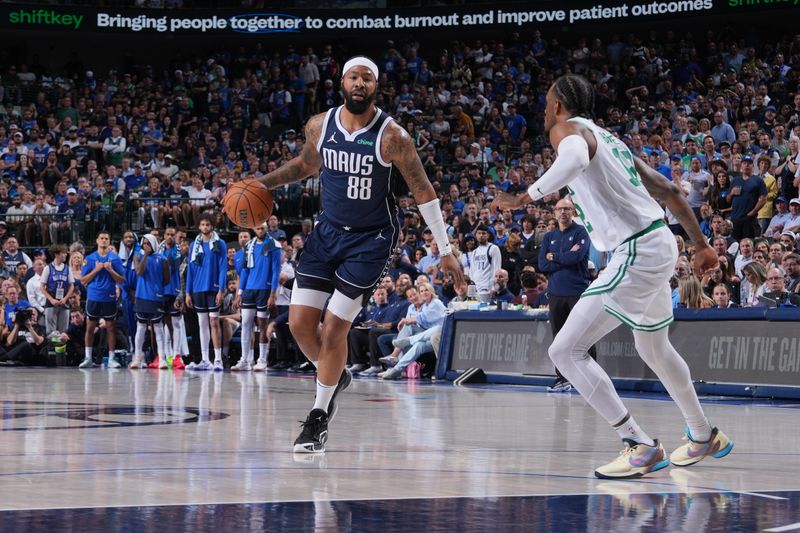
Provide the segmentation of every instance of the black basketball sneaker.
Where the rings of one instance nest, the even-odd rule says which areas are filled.
[[[302,429],[301,433],[295,441],[293,451],[295,453],[324,453],[328,434],[328,415],[323,409],[313,409],[302,424]]]

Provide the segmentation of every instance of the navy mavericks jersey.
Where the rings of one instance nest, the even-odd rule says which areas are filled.
[[[393,191],[393,165],[382,159],[380,151],[382,137],[386,127],[392,119],[383,110],[378,110],[372,121],[360,130],[350,133],[341,125],[340,118],[342,106],[327,111],[317,147],[323,162],[320,177],[322,188],[322,206],[326,220],[347,230],[371,229],[397,225],[397,203]]]

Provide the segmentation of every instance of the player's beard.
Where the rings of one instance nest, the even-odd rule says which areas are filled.
[[[375,100],[377,90],[370,94],[365,94],[363,101],[356,101],[352,99],[352,94],[342,87],[345,99],[345,108],[351,113],[355,115],[359,115],[368,111]]]

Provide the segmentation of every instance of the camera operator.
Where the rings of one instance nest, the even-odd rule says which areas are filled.
[[[32,307],[16,311],[12,328],[4,344],[5,352],[0,358],[0,363],[8,365],[38,365],[45,364],[46,348],[45,328],[38,324],[38,310]]]

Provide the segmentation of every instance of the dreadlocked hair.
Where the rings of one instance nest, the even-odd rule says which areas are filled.
[[[571,74],[560,76],[554,83],[554,90],[556,98],[566,109],[573,117],[582,117],[590,119],[594,119],[595,91],[592,85],[582,76]]]

